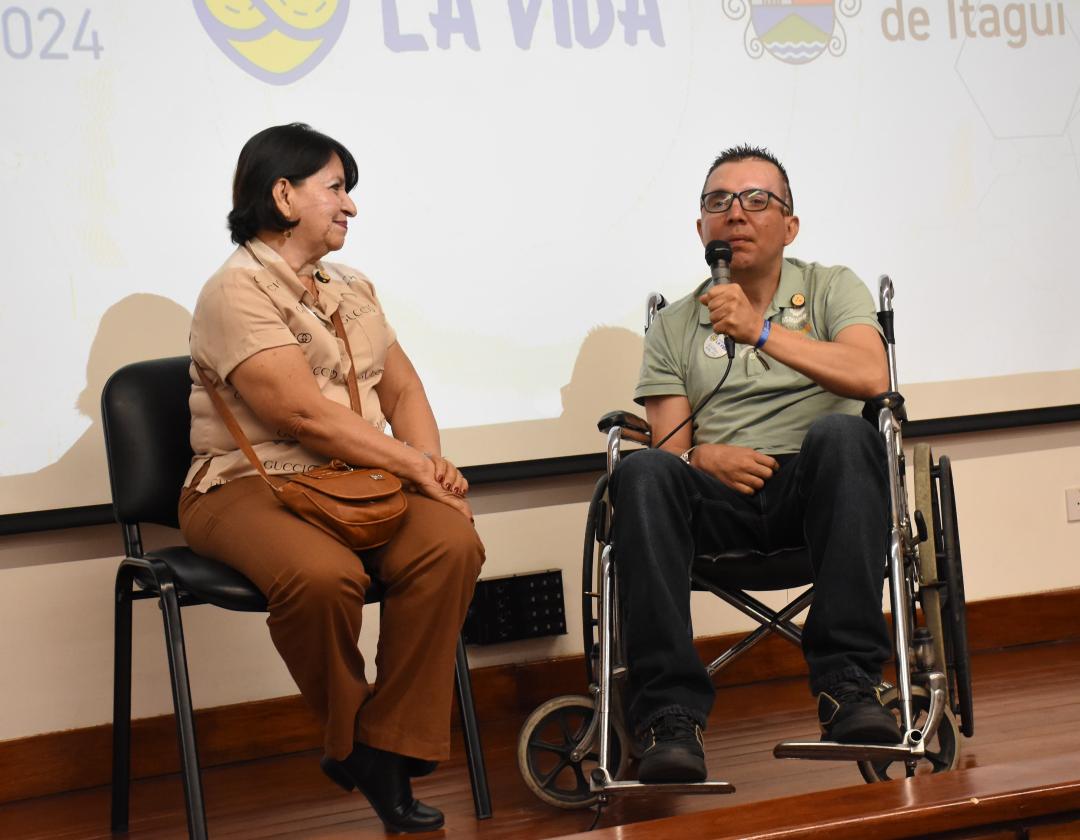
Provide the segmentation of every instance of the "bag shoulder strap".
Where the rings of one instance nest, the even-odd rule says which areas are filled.
[[[349,372],[347,382],[351,409],[363,418],[363,413],[356,382],[355,367],[350,344],[339,311],[340,307],[331,314],[330,319],[335,331],[336,335],[342,339],[349,361]],[[246,242],[243,247],[258,264],[266,268],[266,264],[262,260]],[[330,278],[320,269],[315,269],[316,282],[328,283]],[[215,402],[215,408],[219,404]]]
[[[202,367],[194,358],[192,360],[202,384],[209,396],[213,405],[235,441],[252,465],[271,489],[277,492],[277,488],[270,480],[267,472],[257,456],[249,440],[215,387],[210,381]]]
[[[343,341],[349,361],[349,369],[347,384],[350,400],[350,404],[353,411],[363,417],[363,413],[360,400],[353,356],[348,338],[339,310],[335,309],[331,316],[331,321],[337,334]]]

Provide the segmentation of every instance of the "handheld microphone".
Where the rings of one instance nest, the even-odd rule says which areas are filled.
[[[732,255],[732,248],[729,242],[721,240],[712,240],[706,245],[705,254],[706,261],[710,267],[711,277],[709,288],[715,285],[730,283],[730,270],[729,266]],[[735,342],[730,336],[724,335],[724,345],[728,358],[733,359],[735,354]]]
[[[707,243],[705,255],[711,271],[711,281],[707,289],[714,285],[731,283],[729,265],[732,255],[732,249],[730,243],[720,240],[714,240]],[[735,355],[735,342],[730,336],[724,335],[723,340],[728,361],[725,370],[716,386],[694,408],[689,416],[670,431],[658,442],[653,444],[653,447],[659,449],[678,431],[694,419],[710,400],[720,391],[731,371]]]

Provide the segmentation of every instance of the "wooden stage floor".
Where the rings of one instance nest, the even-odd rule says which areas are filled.
[[[718,837],[716,825],[737,825],[741,815],[753,814],[754,825],[781,828],[803,810],[858,803],[858,808],[913,801],[903,781],[867,787],[854,764],[775,760],[770,751],[780,739],[817,737],[813,703],[801,679],[721,689],[706,737],[710,773],[736,784],[737,793],[727,796],[622,799],[606,808],[594,837]],[[961,767],[977,771],[953,776],[964,784],[947,785],[945,775],[919,781],[918,794],[929,802],[935,790],[964,791],[964,802],[978,803],[980,783],[995,786],[999,798],[1004,779],[1033,779],[1058,791],[1058,806],[1073,801],[1059,798],[1080,789],[1080,640],[983,653],[973,657],[976,737],[962,740]],[[384,838],[381,825],[360,795],[343,793],[319,773],[316,753],[309,752],[208,769],[203,774],[210,835],[215,838]],[[586,831],[593,820],[590,811],[558,811],[538,801],[518,775],[515,754],[519,718],[481,723],[495,812],[493,819],[477,823],[459,744],[451,761],[414,786],[419,796],[447,813],[446,836],[457,838],[549,838]],[[0,839],[71,840],[108,837],[109,788],[96,788],[0,806]],[[131,840],[186,837],[179,776],[172,775],[136,782],[132,790]],[[1078,824],[1031,837],[1080,837]],[[1015,831],[995,834],[957,834],[968,838],[1029,836]],[[690,815],[681,830],[673,815]],[[756,803],[793,797],[773,806]],[[830,831],[820,836],[861,836]],[[848,792],[805,796],[845,788]],[[887,836],[921,836],[917,831]],[[604,830],[639,823],[633,829]],[[1025,811],[1017,798],[1017,814]]]

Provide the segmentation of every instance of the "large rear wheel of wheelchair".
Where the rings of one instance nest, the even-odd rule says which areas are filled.
[[[947,671],[946,630],[945,626],[943,589],[946,585],[939,574],[939,547],[941,543],[940,517],[938,510],[932,451],[928,444],[920,443],[914,447],[914,478],[915,514],[920,538],[917,545],[918,558],[919,598],[926,626],[932,636],[935,667],[943,672]],[[949,694],[951,703],[953,695],[950,685]]]
[[[970,737],[974,730],[970,659],[966,623],[966,608],[955,499],[950,460],[944,455],[935,466],[930,448],[926,443],[915,446],[914,481],[916,508],[926,526],[926,539],[918,544],[920,585],[919,596],[927,626],[933,638],[936,667],[947,675],[949,707],[959,718],[963,735]]]
[[[959,762],[959,741],[960,731],[955,717],[947,706],[934,738],[927,742],[925,756],[917,766],[916,775],[944,772],[955,769]],[[907,768],[902,760],[877,762],[865,761],[858,762],[860,772],[865,780],[870,783],[905,777]],[[913,686],[912,708],[913,724],[917,729],[923,726],[929,710],[929,692],[921,686]],[[894,687],[881,694],[881,703],[896,715],[900,722],[899,695],[898,689]]]
[[[942,456],[937,465],[940,507],[941,551],[938,556],[939,577],[946,583],[945,596],[946,652],[953,710],[959,717],[963,734],[970,738],[974,733],[973,702],[970,659],[966,620],[966,605],[954,486],[950,462],[947,456]]]
[[[588,696],[565,695],[554,698],[538,707],[524,723],[518,741],[518,766],[524,780],[534,794],[549,805],[565,809],[587,808],[595,804],[597,797],[590,791],[589,778],[592,771],[599,763],[599,731],[580,762],[573,762],[571,755],[585,734],[594,713],[594,701]],[[626,769],[630,751],[615,728],[612,734],[613,766],[608,768],[613,778],[620,778]]]

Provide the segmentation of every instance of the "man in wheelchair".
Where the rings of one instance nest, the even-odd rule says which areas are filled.
[[[653,441],[667,441],[623,459],[611,479],[613,554],[618,571],[622,631],[628,670],[625,700],[626,719],[643,748],[638,775],[641,782],[694,782],[706,779],[702,734],[716,691],[694,647],[690,611],[690,567],[697,557],[749,550],[763,554],[806,545],[813,569],[815,596],[803,630],[803,647],[824,739],[842,742],[896,744],[903,739],[893,715],[880,704],[876,689],[892,647],[881,607],[890,508],[887,462],[879,431],[860,417],[864,401],[889,389],[888,363],[872,296],[852,271],[783,257],[800,230],[788,177],[782,164],[766,149],[741,146],[723,151],[707,173],[697,225],[702,243],[723,239],[731,245],[730,284],[705,283],[661,311],[647,333],[642,371],[634,399],[645,406]],[[722,336],[735,340],[735,351],[726,383],[708,399],[729,364]],[[706,399],[693,421],[677,428]]]

